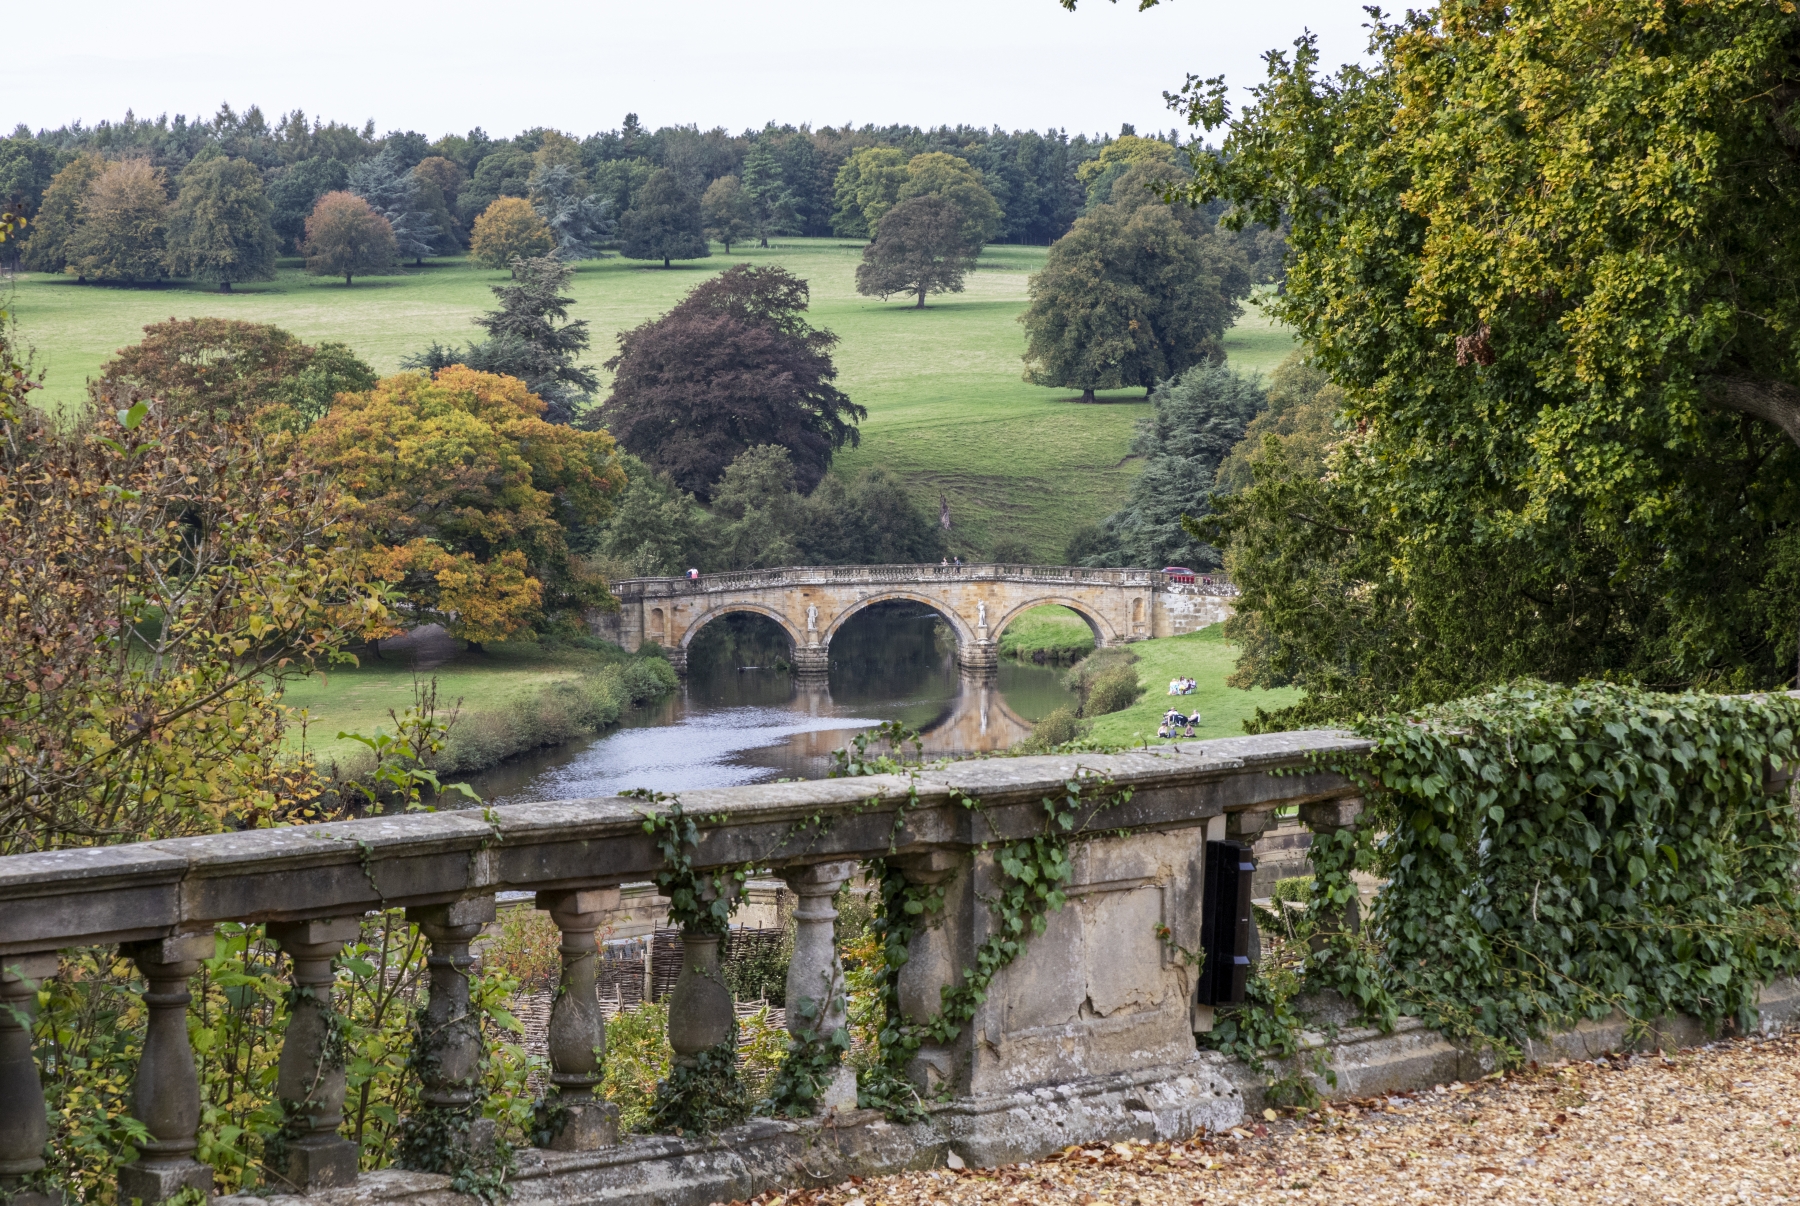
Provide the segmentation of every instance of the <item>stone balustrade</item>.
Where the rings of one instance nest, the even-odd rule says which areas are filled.
[[[1295,803],[1324,825],[1352,823],[1354,789],[1344,778],[1314,768],[1311,755],[1365,748],[1344,733],[1312,732],[1226,739],[1121,754],[988,759],[895,776],[775,784],[685,793],[681,805],[701,826],[694,867],[772,869],[798,896],[796,944],[788,975],[789,1029],[801,1039],[841,1026],[845,1002],[831,900],[866,858],[884,858],[915,882],[941,885],[946,906],[915,938],[897,988],[902,1009],[925,1019],[996,924],[985,902],[1003,882],[992,845],[1044,832],[1046,799],[1078,777],[1115,802],[1084,817],[1064,906],[997,980],[955,1042],[922,1049],[908,1074],[934,1100],[933,1132],[973,1161],[1026,1158],[1068,1144],[1233,1124],[1242,1112],[1237,1090],[1196,1056],[1193,1030],[1201,1025],[1191,966],[1175,952],[1198,948],[1205,840],[1262,828],[1255,819]],[[595,994],[594,932],[626,883],[647,880],[664,866],[642,816],[659,805],[619,797],[388,817],[0,858],[0,1027],[0,1197],[37,1206],[24,1186],[42,1164],[45,1111],[27,1028],[32,984],[56,974],[58,950],[115,945],[143,971],[149,1020],[132,1109],[152,1137],[121,1174],[120,1200],[164,1201],[192,1187],[211,1192],[212,1170],[195,1159],[200,1093],[184,1023],[189,979],[213,952],[216,925],[259,922],[285,954],[295,990],[279,1064],[280,1092],[296,1128],[270,1172],[273,1188],[338,1199],[383,1176],[382,1200],[440,1201],[443,1180],[356,1172],[356,1149],[341,1137],[345,1080],[326,1055],[332,961],[369,911],[402,908],[429,941],[429,997],[422,1031],[432,1036],[431,1058],[417,1061],[421,1103],[450,1112],[467,1105],[480,1039],[469,1002],[470,943],[494,917],[496,892],[528,890],[561,931],[562,981],[549,1026],[550,1079],[567,1109],[564,1125],[515,1186],[518,1201],[687,1201],[682,1192],[606,1190],[644,1181],[633,1161],[672,1159],[668,1140],[621,1140],[615,1110],[597,1096],[606,1036]],[[678,1062],[718,1044],[731,1026],[716,936],[688,933],[683,978],[670,1000],[669,1037]],[[846,1069],[819,1094],[820,1110],[853,1111],[856,1088]],[[488,1142],[478,1121],[457,1142]],[[894,1147],[880,1159],[901,1164],[914,1157]]]

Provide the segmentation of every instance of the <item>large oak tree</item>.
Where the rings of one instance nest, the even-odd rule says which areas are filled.
[[[867,414],[834,385],[837,372],[830,354],[839,337],[811,327],[805,318],[809,295],[806,283],[780,268],[738,265],[698,286],[668,314],[619,335],[620,353],[606,363],[615,373],[613,390],[602,408],[601,419],[625,447],[689,492],[706,499],[728,465],[753,445],[779,445],[789,450],[801,487],[809,491],[823,476],[836,449],[859,440],[856,423]]]
[[[233,281],[241,282],[274,279],[277,239],[271,224],[272,207],[263,190],[261,174],[249,160],[218,157],[193,162],[181,175],[181,187],[169,219],[169,268],[174,274],[219,284],[221,291],[229,292]]]

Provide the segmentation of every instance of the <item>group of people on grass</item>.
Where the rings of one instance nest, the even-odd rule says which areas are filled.
[[[1186,695],[1194,693],[1197,684],[1194,679],[1187,677],[1178,677],[1171,680],[1167,694],[1172,695]]]
[[[1190,716],[1177,709],[1171,708],[1163,717],[1158,730],[1158,738],[1171,739],[1179,736],[1191,738],[1196,735],[1196,727],[1202,723],[1201,713],[1197,711]]]

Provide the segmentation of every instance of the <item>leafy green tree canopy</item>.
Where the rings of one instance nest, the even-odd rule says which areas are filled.
[[[1224,197],[1238,221],[1291,222],[1287,283],[1272,309],[1305,337],[1319,366],[1343,389],[1347,438],[1325,483],[1268,457],[1234,519],[1246,574],[1269,568],[1244,605],[1264,618],[1294,680],[1342,710],[1440,699],[1523,672],[1565,680],[1596,674],[1634,675],[1659,685],[1771,686],[1794,677],[1800,501],[1800,299],[1791,288],[1800,247],[1800,160],[1792,153],[1800,18],[1790,7],[1729,0],[1683,5],[1533,0],[1507,6],[1451,0],[1373,29],[1372,63],[1322,76],[1311,37],[1272,57],[1252,107],[1231,120],[1221,81],[1189,81],[1193,119],[1229,129],[1219,156],[1196,155],[1195,198]]]
[[[168,241],[169,267],[174,274],[217,283],[222,291],[230,292],[231,282],[274,279],[277,238],[271,224],[272,208],[263,190],[261,174],[250,161],[217,156],[193,162],[182,174],[180,190],[170,216]]]
[[[974,263],[977,250],[964,240],[964,216],[952,201],[934,193],[908,199],[894,206],[881,220],[875,241],[866,248],[856,273],[857,292],[885,298],[894,294],[916,295],[915,308],[924,308],[928,293],[962,292],[965,276]]]
[[[714,180],[708,187],[702,198],[702,211],[706,237],[723,243],[726,254],[730,254],[731,245],[749,238],[754,232],[750,200],[736,175],[726,175]]]
[[[673,171],[663,168],[652,173],[633,202],[633,208],[624,215],[621,226],[621,253],[629,259],[661,260],[667,269],[673,259],[690,260],[710,255],[704,233],[699,199],[688,190]]]
[[[1077,221],[1073,229],[1051,247],[1044,268],[1029,281],[1030,304],[1019,320],[1027,331],[1025,380],[1035,385],[1081,388],[1084,401],[1094,401],[1096,390],[1152,386],[1194,365],[1222,358],[1221,337],[1241,313],[1240,301],[1251,290],[1248,269],[1238,248],[1208,234],[1196,238],[1176,213],[1141,190],[1128,190],[1120,202],[1101,205]]]
[[[106,160],[97,153],[84,152],[77,155],[53,177],[45,191],[40,205],[26,232],[23,255],[24,265],[32,271],[60,273],[72,265],[70,248],[81,219],[81,205],[93,183],[106,168]]]
[[[920,196],[940,196],[954,204],[961,215],[959,232],[965,245],[977,250],[999,232],[1003,216],[1000,206],[986,186],[982,173],[962,158],[942,152],[927,152],[913,157],[907,164],[905,182],[899,187],[895,204]]]

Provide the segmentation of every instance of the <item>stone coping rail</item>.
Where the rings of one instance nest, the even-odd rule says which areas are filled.
[[[389,907],[445,904],[478,894],[613,886],[648,879],[663,866],[641,819],[665,804],[615,797],[453,810],[0,857],[0,955],[159,938],[221,922],[301,921]],[[1120,754],[1089,754],[972,760],[916,774],[764,784],[680,793],[688,815],[720,818],[706,827],[693,859],[697,867],[802,864],[973,846],[1030,835],[1042,827],[1041,798],[1082,772],[1135,790],[1130,802],[1106,814],[1107,831],[1193,827],[1226,812],[1270,808],[1347,794],[1347,780],[1308,768],[1311,754],[1368,749],[1367,741],[1336,731],[1304,731],[1203,741]],[[820,813],[833,819],[823,830],[796,828]],[[981,802],[978,812],[954,801],[957,793]]]
[[[847,583],[883,583],[1011,581],[1060,584],[1093,583],[1128,586],[1185,586],[1190,593],[1238,594],[1237,589],[1222,571],[1195,574],[1192,584],[1152,569],[1008,564],[935,565],[926,563],[846,566],[801,566],[704,574],[695,580],[679,576],[621,579],[612,585],[619,597],[644,593],[705,595],[784,585],[825,585]]]
[[[922,1046],[906,1074],[927,1097],[946,1101],[940,1141],[885,1125],[861,1133],[893,1148],[875,1164],[924,1159],[944,1141],[981,1160],[1144,1132],[1224,1126],[1242,1115],[1241,1093],[1195,1051],[1194,1032],[1211,1024],[1192,963],[1177,955],[1200,948],[1206,841],[1253,836],[1288,804],[1318,833],[1353,825],[1362,808],[1353,783],[1314,761],[1370,747],[1352,734],[1326,730],[1223,739],[1127,752],[970,760],[902,774],[682,792],[681,807],[700,825],[694,868],[767,867],[798,897],[786,1026],[796,1042],[818,1044],[842,1025],[845,991],[832,902],[863,860],[879,857],[944,903],[914,935],[895,985],[902,1011],[924,1021],[999,925],[986,903],[1007,885],[994,844],[1043,833],[1046,798],[1064,795],[1071,779],[1092,785],[1093,811],[1081,815],[1062,907],[989,986],[974,1016],[951,1041]],[[621,1189],[674,1174],[657,1161],[707,1161],[690,1142],[619,1140],[616,1108],[600,1097],[606,1029],[597,994],[597,931],[618,905],[621,885],[649,879],[665,866],[643,819],[667,801],[610,797],[396,816],[0,857],[0,1198],[15,1206],[50,1206],[57,1199],[35,1187],[49,1133],[30,1026],[39,983],[60,973],[60,950],[115,943],[146,978],[147,1023],[131,1106],[149,1137],[119,1173],[119,1198],[151,1204],[213,1191],[213,1169],[196,1158],[201,1095],[187,1029],[188,981],[215,952],[221,922],[258,923],[285,954],[294,986],[277,1075],[290,1129],[265,1190],[340,1193],[371,1201],[422,1183],[394,1175],[358,1176],[358,1147],[342,1136],[346,1073],[330,1052],[336,959],[370,912],[401,907],[429,942],[428,985],[414,1067],[425,1125],[461,1117],[456,1144],[490,1145],[493,1123],[472,1116],[482,1039],[470,996],[471,943],[494,918],[498,894],[529,892],[561,931],[562,977],[549,1022],[550,1077],[562,1122],[542,1158],[544,1200],[612,1200]],[[684,930],[682,974],[666,1000],[675,1063],[690,1066],[731,1039],[735,1012],[720,972],[719,934]],[[855,1074],[840,1064],[815,1099],[825,1122],[856,1112]],[[786,1161],[794,1127],[765,1128],[772,1165]]]

